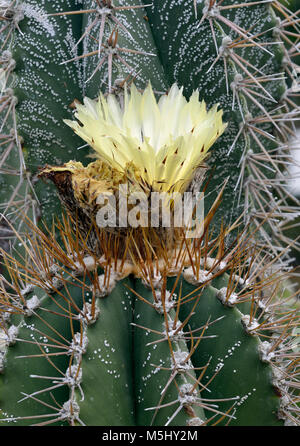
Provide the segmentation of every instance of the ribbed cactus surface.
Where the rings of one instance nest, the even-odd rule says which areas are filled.
[[[224,251],[211,258],[194,249],[192,265],[177,254],[163,270],[141,271],[132,276],[128,261],[99,267],[93,254],[82,258],[77,237],[68,239],[69,257],[60,246],[38,232],[32,247],[44,261],[45,274],[39,274],[39,264],[24,273],[28,282],[24,289],[23,274],[13,258],[7,258],[7,265],[14,283],[13,293],[2,296],[1,365],[1,423],[22,425],[33,424],[57,424],[114,426],[149,425],[282,425],[286,419],[294,419],[295,415],[288,407],[293,404],[293,383],[287,384],[287,376],[293,376],[297,369],[295,345],[292,333],[297,321],[297,311],[286,302],[284,306],[278,302],[278,280],[267,276],[263,284],[257,281],[258,273],[252,275],[242,274],[243,260],[248,259],[250,250],[247,237],[235,253]],[[220,236],[209,248],[215,253],[222,240]],[[50,268],[45,260],[55,258]],[[65,234],[60,225],[61,237]]]

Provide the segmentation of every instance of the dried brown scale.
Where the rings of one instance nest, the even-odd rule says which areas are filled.
[[[68,171],[53,172],[49,171],[49,172],[41,174],[39,175],[44,177],[53,181],[58,191],[60,199],[68,212],[74,217],[76,217],[76,224],[79,230],[83,235],[83,237],[88,235],[87,240],[87,244],[95,248],[97,253],[97,246],[94,240],[94,235],[91,230],[92,222],[92,215],[79,204],[75,197],[72,185],[72,174]]]

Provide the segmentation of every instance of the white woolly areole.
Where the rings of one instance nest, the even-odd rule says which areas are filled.
[[[21,295],[24,296],[25,296],[31,292],[32,292],[32,291],[34,288],[35,287],[31,284],[27,284],[24,289],[21,290]]]
[[[185,280],[190,283],[194,285],[200,285],[206,282],[208,282],[212,279],[213,275],[207,271],[203,270],[200,270],[197,275],[198,276],[195,276],[194,271],[192,267],[188,267],[188,268],[184,270],[183,275]]]
[[[1,0],[0,3],[0,10],[1,16],[5,17],[7,20],[11,20],[12,21],[17,25],[19,21],[21,21],[24,17],[23,9],[22,6],[16,5],[10,0]]]
[[[206,423],[205,422],[205,421],[198,417],[194,417],[189,419],[188,418],[187,425],[188,426],[200,426]]]
[[[264,341],[260,343],[258,348],[259,352],[260,358],[263,362],[269,363],[275,356],[275,355],[274,351],[270,351],[272,347],[272,345],[271,343],[267,341]]]
[[[1,315],[2,321],[8,322],[12,314],[13,313],[9,310],[10,311],[3,312]]]
[[[174,324],[174,321],[170,320],[168,321],[168,327],[167,329],[167,324],[165,321],[164,323],[165,329],[163,332],[166,338],[170,338],[174,341],[175,340],[179,340],[186,334],[182,331],[184,330],[178,329],[181,327],[182,323],[178,320],[174,329],[172,328]]]
[[[188,383],[180,386],[179,389],[178,401],[183,405],[193,405],[191,404],[197,403],[198,397],[197,390],[193,389],[193,385]]]
[[[232,307],[235,305],[238,300],[238,295],[234,293],[230,294],[229,298],[228,296],[227,298],[227,289],[228,288],[224,287],[220,289],[217,294],[217,297],[225,306]]]
[[[154,307],[158,313],[163,314],[164,314],[164,312],[168,313],[174,306],[175,305],[175,301],[176,295],[173,293],[172,297],[170,291],[166,290],[165,293],[164,302],[163,304],[162,298],[162,294],[161,290],[155,290],[156,301],[153,302]]]
[[[15,344],[17,336],[18,336],[19,329],[17,326],[11,325],[7,331],[0,329],[0,349],[3,350],[8,346],[13,345]]]
[[[61,269],[59,265],[55,263],[54,263],[50,266],[49,271],[50,273],[54,275],[55,275],[59,273]]]
[[[98,276],[98,279],[99,287],[96,291],[97,298],[98,297],[104,297],[111,293],[114,288],[116,284],[117,274],[112,271],[111,271],[109,276],[104,274]]]
[[[274,379],[278,382],[284,383],[283,382],[285,381],[286,373],[284,370],[285,369],[281,369],[278,367],[274,367],[273,370]]]
[[[96,262],[94,257],[90,256],[87,256],[82,259],[83,263],[78,261],[76,261],[73,267],[75,269],[75,273],[78,274],[83,274],[85,270],[89,271],[93,271],[94,270],[96,266]]]
[[[67,401],[63,404],[62,408],[59,413],[60,413],[60,417],[62,420],[67,419],[67,420],[71,420],[75,419],[79,417],[80,409],[80,408],[77,402],[72,399]]]
[[[77,332],[79,333],[75,333],[75,334],[70,345],[68,352],[70,354],[74,353],[77,360],[79,355],[80,356],[86,352],[88,344],[88,338],[86,334],[85,333]]]
[[[152,275],[148,275],[142,279],[142,283],[148,288],[151,288],[152,290],[152,286],[155,290],[157,289],[158,291],[161,287],[163,282],[162,279],[161,273],[158,271],[154,271]]]
[[[188,355],[189,356],[188,352],[179,350],[173,353],[172,361],[177,372],[182,373],[193,368],[190,359],[187,360]]]
[[[52,276],[50,280],[45,280],[44,284],[43,284],[49,293],[55,293],[55,292],[63,287],[63,283],[62,279],[56,276]]]
[[[253,317],[251,321],[250,320],[250,315],[244,315],[241,320],[243,326],[245,330],[248,334],[256,334],[254,333],[255,329],[259,326],[259,324]]]
[[[82,380],[82,368],[78,365],[71,365],[71,367],[68,367],[65,373],[65,377],[63,381],[70,387],[79,386]]]
[[[80,314],[78,315],[78,319],[82,320],[85,324],[89,325],[95,323],[98,318],[100,314],[100,310],[97,304],[92,305],[91,303],[86,302],[83,306],[83,307]]]

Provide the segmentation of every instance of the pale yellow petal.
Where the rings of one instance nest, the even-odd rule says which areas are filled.
[[[133,84],[129,93],[125,90],[122,107],[114,95],[105,96],[101,93],[97,101],[88,98],[84,98],[84,104],[77,104],[75,115],[77,121],[65,120],[66,124],[70,126],[82,139],[92,146],[100,158],[120,171],[126,172],[128,165],[134,165],[142,180],[150,186],[157,190],[177,190],[183,192],[192,179],[197,167],[203,163],[209,149],[219,136],[224,132],[226,125],[222,121],[222,110],[218,110],[218,103],[207,112],[205,102],[199,100],[199,93],[196,89],[188,100],[183,96],[183,89],[174,84],[170,89],[169,93],[160,97],[157,102],[150,83],[141,94]]]

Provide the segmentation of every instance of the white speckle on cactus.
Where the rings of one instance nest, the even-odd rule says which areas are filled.
[[[218,372],[223,368],[224,364],[223,360],[219,360],[221,361],[216,365],[215,370],[215,372]]]
[[[252,394],[252,393],[256,391],[256,390],[254,387],[251,392],[250,390],[248,393],[241,397],[240,395],[239,397],[239,401],[236,403],[238,407],[239,406],[242,405]]]
[[[25,2],[21,4],[21,9],[25,16],[29,18],[32,18],[39,23],[40,23],[47,33],[54,37],[55,33],[55,30],[53,25],[44,10],[36,5],[32,5],[26,2]]]
[[[241,341],[237,341],[234,345],[228,348],[227,353],[229,353],[225,355],[224,358],[217,358],[218,362],[215,368],[215,372],[216,372],[220,371],[223,367],[226,359],[230,358],[235,352],[236,354],[235,350],[241,346]],[[236,370],[233,372],[236,373]]]

